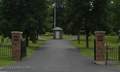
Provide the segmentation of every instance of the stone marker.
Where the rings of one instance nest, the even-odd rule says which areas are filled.
[[[4,43],[4,37],[2,37],[2,42],[0,43]]]

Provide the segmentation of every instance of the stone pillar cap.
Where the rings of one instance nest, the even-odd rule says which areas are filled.
[[[24,32],[18,31],[11,31],[11,33],[21,33],[22,34]]]
[[[96,31],[93,33],[107,33],[104,31]]]

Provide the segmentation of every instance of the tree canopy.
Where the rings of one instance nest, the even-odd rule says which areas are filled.
[[[84,29],[86,33],[86,47],[89,47],[88,43],[88,39],[89,33],[94,31],[97,30],[103,30],[107,32],[109,32],[110,28],[110,25],[108,23],[108,17],[109,17],[108,13],[109,15],[108,10],[108,4],[111,2],[108,0],[104,0],[106,1],[100,0],[67,0],[67,7],[66,9],[67,13],[65,14],[66,18],[66,23],[68,24],[68,28],[77,33],[79,33],[81,29]]]
[[[111,17],[112,18],[111,22],[115,30],[116,29],[120,29],[120,1],[118,0],[110,0],[113,2],[111,6],[112,6],[112,10],[111,8],[112,12]]]
[[[11,36],[10,32],[14,30],[21,31],[23,31],[24,35],[23,33],[24,38],[25,36],[30,37],[31,40],[33,40],[37,37],[34,37],[39,33],[47,31],[51,31],[53,26],[53,11],[52,4],[54,1],[58,2],[56,3],[57,9],[57,26],[61,27],[67,32],[69,32],[70,31],[75,34],[80,33],[80,30],[84,30],[86,34],[86,47],[89,47],[88,41],[88,37],[90,33],[92,33],[97,30],[101,31],[103,30],[107,32],[108,33],[112,31],[112,28],[117,29],[119,29],[120,27],[120,19],[119,21],[120,12],[119,7],[120,9],[120,2],[119,0],[1,0],[0,3],[0,33],[4,35],[5,36]],[[68,31],[67,30],[68,28]]]
[[[50,29],[52,26],[52,24],[48,26],[48,23],[52,23],[53,19],[52,21],[52,17],[51,17],[49,12],[52,10],[49,8],[49,1],[43,0],[1,0],[0,3],[0,29],[1,33],[5,36],[9,36],[10,38],[11,34],[10,33],[15,30],[16,31],[23,31],[24,35],[23,33],[23,36],[27,36],[26,35],[30,37],[30,39],[36,38],[35,34],[36,36],[36,34],[41,32],[47,29]]]

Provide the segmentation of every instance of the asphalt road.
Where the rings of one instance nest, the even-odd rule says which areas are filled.
[[[48,41],[36,50],[34,51],[32,55],[26,58],[21,61],[17,62],[16,64],[7,66],[0,68],[0,72],[120,72],[120,67],[118,67],[116,66],[118,65],[113,62],[108,62],[108,65],[98,65],[94,64],[94,59],[90,57],[86,57],[81,54],[77,49],[70,44],[70,40],[76,39],[78,37],[74,36],[70,39],[62,40],[46,40]]]

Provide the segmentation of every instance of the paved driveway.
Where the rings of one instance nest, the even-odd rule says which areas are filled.
[[[19,62],[14,65],[7,66],[0,69],[0,70],[5,71],[14,72],[12,71],[19,72],[120,72],[120,67],[117,67],[115,63],[113,62],[108,62],[108,65],[102,66],[103,65],[98,65],[94,64],[94,59],[89,57],[85,57],[74,47],[70,44],[70,40],[76,39],[78,37],[74,36],[72,37],[74,38],[63,40],[46,40],[48,41],[36,50],[34,52],[31,56],[26,58]]]

